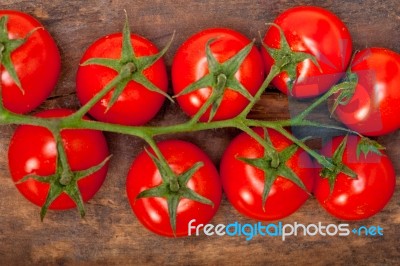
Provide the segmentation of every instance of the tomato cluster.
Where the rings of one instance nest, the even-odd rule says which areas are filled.
[[[318,7],[295,7],[280,14],[270,26],[263,39],[263,47],[259,50],[247,37],[232,29],[220,28],[206,29],[192,36],[177,50],[172,65],[172,83],[174,96],[183,111],[190,117],[189,126],[202,123],[211,125],[213,121],[234,121],[243,132],[231,141],[222,157],[219,172],[206,154],[196,146],[186,141],[170,140],[156,143],[148,131],[143,130],[141,135],[150,145],[133,161],[126,183],[127,194],[134,213],[143,225],[157,234],[168,236],[184,236],[188,234],[188,223],[195,218],[197,224],[206,224],[213,218],[220,204],[223,190],[231,204],[243,215],[259,220],[275,220],[283,218],[298,210],[312,193],[327,211],[340,219],[355,220],[368,218],[383,209],[393,195],[396,179],[392,164],[378,144],[359,135],[380,136],[395,131],[400,127],[400,55],[385,48],[370,48],[359,51],[351,61],[352,41],[346,25],[333,13]],[[93,197],[100,188],[107,174],[109,151],[103,134],[99,131],[78,126],[84,120],[74,119],[73,110],[55,109],[36,114],[31,123],[18,127],[11,140],[8,154],[11,176],[21,194],[34,203],[42,207],[42,219],[48,209],[67,209],[77,207],[84,215],[83,202]],[[149,40],[129,32],[129,26],[126,22],[123,32],[105,36],[94,42],[83,55],[76,77],[77,95],[82,107],[107,130],[107,125],[118,124],[122,129],[139,129],[156,115],[166,98],[173,100],[168,94],[168,79],[167,70],[162,58],[167,49],[160,51]],[[15,11],[0,11],[0,52],[1,92],[0,113],[22,113],[31,112],[48,97],[57,80],[60,70],[60,56],[54,41],[41,24],[29,15]],[[334,103],[331,109],[339,120],[358,135],[340,136],[325,144],[322,150],[318,166],[285,127],[266,128],[245,126],[247,108],[257,100],[269,80],[282,92],[296,98],[314,98],[323,94],[329,96]],[[40,126],[35,118],[48,118],[46,127]],[[80,129],[66,128],[62,125],[69,117],[72,126]]]

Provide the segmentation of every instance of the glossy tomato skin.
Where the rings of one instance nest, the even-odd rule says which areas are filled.
[[[330,194],[329,184],[327,179],[318,178],[314,190],[314,195],[325,210],[332,215],[340,219],[349,220],[360,220],[368,218],[374,215],[383,209],[394,193],[396,178],[393,166],[389,158],[383,152],[383,155],[378,155],[374,153],[369,153],[366,158],[362,153],[358,160],[356,154],[356,150],[359,137],[353,136],[349,136],[343,157],[343,162],[358,175],[357,179],[352,179],[343,173],[339,174],[335,182],[332,194]],[[332,156],[334,152],[341,142],[344,137],[336,137],[324,146],[321,153],[326,156]]]
[[[314,97],[323,93],[330,89],[343,75],[346,70],[350,60],[352,51],[352,40],[349,32],[345,24],[334,14],[329,11],[319,7],[307,6],[299,6],[287,10],[282,13],[275,19],[274,23],[282,29],[290,47],[293,51],[300,52],[304,52],[315,56],[321,68],[322,72],[308,59],[301,63],[297,67],[297,79],[292,91],[293,96],[297,98],[307,98]],[[265,34],[263,42],[268,46],[275,49],[280,47],[280,37],[278,29],[272,25]],[[272,83],[277,88],[284,93],[288,94],[287,82],[289,78],[287,73],[283,72],[273,79]],[[264,48],[262,51],[267,74],[269,72],[274,61]]]
[[[138,83],[134,81],[130,81],[121,94],[118,99],[108,112],[105,112],[110,101],[114,90],[112,90],[88,111],[91,116],[100,121],[126,125],[143,125],[152,119],[157,113],[165,100],[164,96],[156,92],[151,91]],[[116,77],[118,73],[112,69],[103,66],[95,65],[90,65],[84,66],[80,65],[78,69],[76,81],[77,89],[77,95],[82,105],[86,103],[105,87],[110,81]],[[117,33],[102,37],[93,43],[85,52],[81,60],[81,64],[91,58],[105,58],[118,59],[121,57],[122,43],[122,33]],[[151,66],[142,72],[155,86],[167,93],[168,87],[168,79],[165,64],[161,58]],[[131,40],[135,54],[138,57],[153,55],[158,53],[157,47],[150,41],[138,35],[131,34]]]
[[[177,174],[183,173],[199,161],[205,164],[197,171],[188,182],[188,187],[204,197],[212,201],[214,206],[204,204],[183,198],[178,205],[176,223],[176,236],[188,236],[188,223],[193,219],[197,220],[191,225],[205,224],[209,222],[218,210],[220,204],[222,193],[221,185],[218,173],[212,162],[206,154],[195,145],[185,141],[175,140],[167,140],[157,144],[162,153],[173,171]],[[165,199],[157,197],[136,199],[137,195],[144,190],[157,186],[161,183],[161,178],[158,170],[147,153],[143,150],[136,158],[131,166],[127,179],[127,195],[133,211],[140,222],[149,230],[157,234],[170,237],[174,236],[170,224],[167,203]]]
[[[350,128],[362,134],[370,136],[381,136],[392,132],[400,127],[400,54],[388,49],[375,47],[361,50],[356,55],[351,66],[351,71],[358,76],[358,82],[354,94],[347,105],[339,105],[336,110],[336,114],[340,121]]]
[[[274,182],[266,201],[264,213],[262,202],[262,194],[264,186],[264,171],[239,160],[238,158],[259,158],[263,157],[264,151],[263,147],[255,140],[245,133],[240,133],[229,145],[223,155],[220,166],[220,172],[223,188],[226,195],[231,204],[242,214],[253,219],[267,221],[280,219],[288,216],[300,208],[309,197],[309,194],[289,180],[279,177]],[[293,156],[287,161],[286,165],[292,169],[302,181],[306,187],[308,191],[312,191],[314,181],[316,173],[311,160],[304,150],[299,148]],[[278,132],[269,129],[268,133],[275,148],[279,151],[281,151],[290,146],[292,142]],[[254,131],[259,135],[263,137],[263,129],[255,127]]]
[[[29,174],[34,174],[42,176],[47,176],[55,173],[57,152],[54,138],[50,131],[43,127],[22,125],[17,128],[11,140],[8,152],[9,168],[13,181],[17,182],[25,176]],[[76,171],[85,170],[101,163],[109,154],[108,147],[105,138],[101,132],[92,130],[75,130],[63,130],[61,134],[67,157],[69,163],[72,171]],[[49,189],[49,185],[32,179],[16,184],[16,186],[22,195],[30,201],[39,206],[43,206]],[[84,202],[90,200],[100,188],[104,181],[108,170],[108,165],[106,165],[97,172],[78,181],[78,186]],[[66,193],[62,193],[58,198],[54,200],[48,209],[59,210],[69,209],[77,206]],[[39,113],[35,116],[42,117],[63,117],[72,114],[73,110],[63,109],[54,109]]]
[[[5,108],[16,113],[26,113],[32,111],[42,103],[51,93],[56,84],[60,73],[61,63],[60,55],[56,44],[48,31],[44,29],[43,25],[35,19],[29,15],[18,11],[6,10],[0,10],[0,17],[8,16],[7,30],[11,39],[18,39],[25,38],[30,31],[37,29],[28,39],[25,43],[11,53],[11,59],[24,92],[24,95],[5,69],[1,66],[1,81],[2,95]]]
[[[211,28],[196,33],[183,43],[177,51],[174,58],[172,66],[172,79],[174,94],[177,94],[193,83],[209,73],[206,55],[206,45],[208,41],[214,39],[210,46],[213,54],[220,64],[231,58],[235,55],[248,44],[251,43],[249,39],[240,33],[230,29],[222,28]],[[263,81],[264,75],[263,63],[260,52],[254,47],[245,59],[236,73],[235,76],[238,80],[248,91],[251,95],[255,95]],[[224,94],[222,102],[213,120],[223,120],[235,117],[244,109],[249,102],[246,98],[239,93],[233,90],[227,89]],[[177,100],[183,111],[190,116],[194,116],[197,112],[210,96],[212,91],[211,87],[202,88],[191,93],[178,97]],[[210,107],[200,119],[202,121],[207,121],[210,113]]]

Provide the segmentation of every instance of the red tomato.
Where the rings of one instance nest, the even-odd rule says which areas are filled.
[[[113,89],[95,105],[89,112],[94,118],[101,121],[126,125],[143,125],[152,119],[157,113],[163,104],[165,97],[159,93],[151,91],[135,81],[131,80],[127,85],[113,106],[105,113],[114,91]],[[110,68],[98,65],[89,65],[85,66],[79,66],[77,74],[77,94],[81,104],[85,104],[106,86],[110,81],[116,77],[117,72]],[[81,60],[81,64],[91,58],[105,58],[118,59],[121,57],[122,43],[122,33],[117,33],[100,38],[87,49]],[[162,91],[166,92],[168,88],[168,80],[166,68],[162,59],[160,59],[143,71],[144,76]],[[131,34],[131,41],[136,57],[142,57],[157,54],[158,50],[155,45],[148,40],[135,34]]]
[[[250,158],[248,159],[261,158],[264,156],[264,148],[254,139],[245,133],[241,133],[230,144],[223,155],[220,167],[220,171],[223,188],[229,201],[240,213],[254,219],[267,221],[280,219],[290,215],[303,205],[310,196],[304,190],[291,181],[279,175],[275,180],[267,197],[265,207],[262,203],[262,196],[265,180],[264,171],[244,162],[239,158]],[[298,148],[291,158],[286,162],[286,166],[292,170],[299,178],[303,183],[308,191],[312,190],[315,174],[312,161],[303,149]],[[292,145],[293,143],[278,132],[268,128],[268,133],[275,148],[280,152]],[[264,137],[263,129],[259,128],[253,130],[262,137]]]
[[[206,154],[196,146],[188,142],[176,140],[168,140],[158,143],[157,145],[175,174],[180,174],[186,171],[196,163],[201,162],[204,164],[192,177],[187,184],[187,187],[204,197],[212,201],[214,206],[209,205],[186,199],[181,199],[178,206],[176,221],[176,236],[188,236],[188,224],[193,219],[197,220],[191,225],[205,224],[209,222],[215,214],[220,204],[222,191],[218,173],[212,162]],[[147,153],[144,151],[137,156],[130,169],[127,179],[127,194],[132,208],[139,221],[147,228],[153,232],[161,235],[170,237],[174,236],[170,223],[167,202],[165,198],[158,197],[144,198],[137,199],[138,194],[143,191],[160,185],[162,181],[159,171]]]
[[[250,43],[249,39],[240,33],[229,29],[221,28],[214,28],[204,30],[190,37],[178,50],[174,58],[172,66],[172,79],[174,94],[177,94],[184,90],[187,86],[197,81],[209,73],[209,69],[206,56],[206,45],[208,41],[214,39],[210,46],[212,53],[218,62],[222,63],[233,57],[241,50]],[[236,73],[232,73],[233,78],[237,79],[251,95],[255,95],[263,81],[264,75],[262,59],[260,54],[256,47],[253,47],[238,69]],[[222,102],[212,120],[222,120],[232,118],[239,114],[246,106],[249,102],[243,95],[238,92],[228,88],[224,92]],[[184,112],[190,116],[194,116],[210,96],[212,91],[212,87],[205,87],[181,96],[176,99]],[[200,118],[201,121],[207,121],[210,114],[210,108]],[[223,73],[228,76],[228,73]]]
[[[302,6],[289,9],[280,14],[274,21],[283,31],[289,45],[292,50],[296,52],[302,52],[314,55],[322,71],[322,73],[312,61],[308,59],[297,65],[297,80],[293,86],[292,95],[297,98],[305,98],[317,96],[325,92],[333,86],[342,76],[348,66],[352,51],[352,42],[350,34],[344,23],[334,14],[329,11],[319,7],[307,6]],[[271,26],[266,33],[264,38],[264,42],[268,47],[275,48],[280,48],[280,35],[277,27]],[[289,77],[285,71],[272,80],[274,86],[284,93],[288,95],[288,85]],[[275,61],[271,57],[264,48],[263,53],[266,70],[268,73]]]
[[[16,49],[11,52],[11,60],[24,93],[24,95],[20,89],[12,78],[9,72],[5,68],[1,62],[1,88],[3,100],[5,108],[13,112],[20,113],[26,113],[32,111],[42,103],[51,93],[58,79],[61,65],[61,61],[59,52],[55,42],[47,30],[35,19],[29,15],[18,11],[2,10],[0,13],[0,17],[8,16],[8,21],[6,26],[8,33],[8,38],[12,40],[25,38],[33,29],[37,30],[31,35],[30,35],[26,42]]]
[[[362,134],[372,136],[380,136],[394,131],[400,127],[400,55],[390,50],[383,48],[370,48],[362,50],[356,54],[350,70],[358,76],[358,82],[354,94],[347,105],[339,105],[335,111],[340,121],[341,121],[350,128]]]
[[[8,153],[9,167],[13,181],[17,182],[27,175],[32,174],[43,176],[48,176],[54,174],[56,170],[57,150],[54,138],[50,131],[43,127],[23,125],[17,128],[11,140]],[[99,164],[105,160],[109,153],[106,141],[102,133],[98,131],[90,130],[77,130],[63,130],[61,134],[68,161],[72,171],[79,171],[88,169]],[[45,203],[45,200],[49,190],[49,184],[40,182],[33,179],[29,179],[26,181],[15,185],[22,195],[35,204],[41,206]],[[78,181],[78,186],[84,202],[90,200],[100,188],[106,177],[108,166],[106,165],[98,171]],[[54,200],[48,209],[69,209],[77,206],[67,194],[63,193]],[[36,115],[39,117],[62,117],[70,115],[73,111],[65,109],[54,109],[42,112]]]
[[[356,152],[358,143],[361,138],[349,135],[342,159],[343,163],[357,174],[357,179],[353,179],[342,173],[337,176],[332,193],[330,193],[330,187],[327,179],[318,178],[314,190],[315,196],[321,205],[332,215],[340,219],[351,220],[358,220],[365,219],[374,215],[383,209],[393,195],[396,181],[394,168],[390,160],[385,154],[379,155],[370,152],[366,157],[362,154],[357,160]],[[337,137],[325,145],[322,150],[323,155],[331,157],[343,139],[343,137]]]

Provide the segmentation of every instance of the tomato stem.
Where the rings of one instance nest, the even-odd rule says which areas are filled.
[[[342,89],[342,88],[341,84],[339,84],[334,86],[321,96],[318,98],[310,105],[303,111],[298,115],[294,118],[292,120],[301,124],[301,121],[303,121],[305,117],[306,117],[317,107],[321,104],[325,102],[328,98]]]
[[[248,114],[254,106],[259,100],[262,94],[269,85],[274,78],[281,72],[281,69],[275,65],[273,65],[268,75],[260,87],[253,99],[239,115],[239,117],[246,118]]]
[[[245,132],[263,146],[264,149],[266,154],[271,158],[271,166],[276,167],[279,165],[279,158],[278,153],[269,140],[269,139],[268,135],[265,139],[261,137],[249,127],[247,125],[245,126],[241,126],[238,128]]]
[[[275,130],[279,131],[279,132],[297,145],[304,150],[311,156],[319,163],[328,169],[333,169],[333,167],[334,167],[330,161],[326,159],[326,157],[321,155],[314,150],[308,147],[305,143],[294,136],[286,130],[283,128],[275,128]]]
[[[136,71],[137,71],[137,68],[133,62],[129,62],[125,64],[121,69],[121,73],[120,73],[122,77],[123,78],[127,78]]]
[[[0,111],[0,124],[15,124],[22,125],[22,124],[45,127],[51,130],[57,129],[90,129],[130,135],[144,139],[150,144],[150,140],[156,136],[161,135],[200,131],[213,129],[226,128],[236,128],[250,133],[249,127],[261,127],[274,129],[283,134],[297,144],[318,161],[329,165],[323,157],[311,149],[301,141],[286,131],[283,127],[296,126],[305,126],[327,128],[341,130],[347,133],[359,134],[351,130],[345,128],[329,125],[322,124],[306,120],[298,120],[262,121],[245,118],[239,116],[235,118],[221,121],[201,122],[194,123],[189,120],[187,123],[161,127],[157,126],[153,127],[145,126],[128,126],[81,119],[75,119],[75,115],[58,119],[52,118],[43,118],[16,114],[4,109]],[[265,141],[255,136],[253,137],[265,146]]]
[[[165,158],[152,137],[145,137],[145,139],[144,139],[149,145],[159,160],[160,164],[163,169],[163,171],[166,171],[168,178],[169,188],[171,192],[178,192],[180,188],[178,180],[178,178],[174,173]]]
[[[226,86],[227,80],[227,76],[222,73],[217,76],[216,80],[216,84],[213,90],[211,91],[211,95],[204,104],[203,104],[199,110],[192,118],[189,122],[190,124],[194,124],[198,122],[200,118],[207,110],[223,93]],[[209,122],[212,118],[211,112],[209,116]]]
[[[57,169],[60,169],[61,173],[59,173],[60,175],[59,183],[64,186],[68,185],[71,181],[73,178],[73,174],[69,165],[67,158],[60,131],[58,130],[52,132],[56,142],[57,150],[58,161],[62,164],[58,166]]]
[[[133,63],[128,63],[122,67],[120,74],[119,74],[112,80],[98,93],[92,98],[76,112],[70,116],[71,121],[72,120],[79,120],[98,102],[117,85],[123,80],[127,78],[134,72],[131,71],[134,71],[135,67]]]

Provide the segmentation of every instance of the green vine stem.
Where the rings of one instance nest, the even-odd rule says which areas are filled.
[[[262,94],[269,85],[274,78],[281,72],[281,67],[279,67],[275,65],[273,65],[269,73],[254,97],[254,98],[238,116],[244,119],[246,118],[248,114],[254,106],[259,100],[260,99]]]
[[[66,185],[70,183],[72,179],[73,175],[67,159],[67,157],[63,143],[60,131],[54,131],[56,132],[52,132],[52,133],[57,144],[57,148],[58,156],[61,166],[62,170],[59,182],[60,182],[61,185]]]
[[[45,118],[35,117],[28,115],[21,115],[13,113],[4,109],[0,111],[0,125],[10,124],[42,126],[47,128],[52,131],[56,129],[90,129],[130,135],[144,139],[150,146],[152,140],[155,136],[162,135],[189,132],[203,131],[204,130],[226,128],[236,128],[248,132],[245,128],[257,126],[274,129],[288,137],[290,134],[290,139],[304,149],[319,162],[324,160],[321,155],[310,149],[301,141],[286,131],[283,127],[298,126],[322,127],[340,130],[344,132],[357,133],[346,128],[322,124],[306,120],[301,120],[297,118],[294,120],[268,121],[263,121],[245,118],[240,115],[234,118],[220,121],[202,122],[193,123],[191,120],[182,124],[161,127],[157,126],[150,127],[148,126],[128,126],[81,119],[77,119],[76,115],[81,109],[71,116],[60,118]],[[331,91],[328,91],[323,97],[326,95],[332,95]],[[90,109],[92,106],[87,105],[84,109]],[[305,109],[308,113],[312,111],[310,108]],[[314,103],[313,108],[318,107]],[[256,96],[253,101],[256,101]],[[322,102],[318,100],[319,104]]]
[[[124,66],[123,66],[119,75],[118,75],[111,81],[98,93],[92,98],[76,112],[73,114],[71,119],[74,119],[79,120],[98,102],[109,92],[117,85],[123,80],[127,78],[134,73],[136,67],[132,64],[128,64]]]
[[[178,191],[180,187],[177,179],[171,168],[170,168],[168,163],[158,147],[153,137],[145,137],[144,139],[149,145],[159,160],[164,170],[167,171],[168,181],[169,185],[169,189],[173,192],[177,192]]]
[[[328,98],[335,94],[340,92],[346,88],[351,86],[353,87],[357,84],[353,82],[345,82],[337,84],[330,89],[324,94],[318,98],[302,112],[292,119],[294,121],[298,121],[301,123],[305,118],[307,116],[318,106],[328,100]]]
[[[226,75],[224,74],[219,74],[217,77],[217,83],[215,87],[215,90],[212,90],[212,94],[211,95],[205,103],[203,104],[199,110],[192,118],[189,122],[190,124],[194,124],[198,122],[201,116],[202,116],[218,97],[221,97],[220,92],[222,92],[226,85],[227,79]]]

